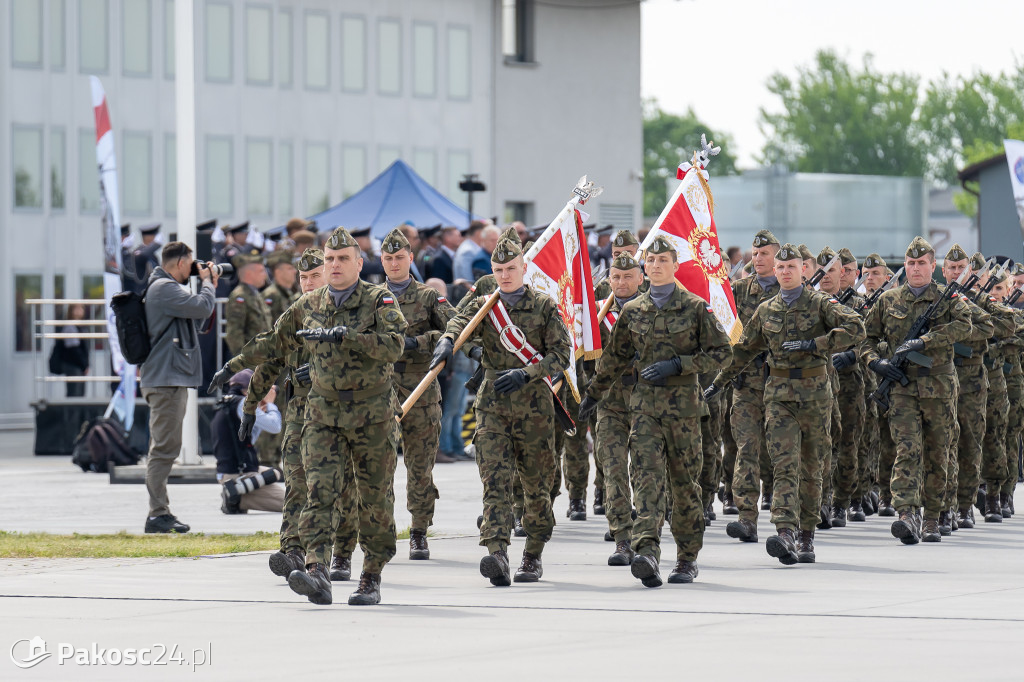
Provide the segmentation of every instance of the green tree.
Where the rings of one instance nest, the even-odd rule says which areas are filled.
[[[800,67],[795,81],[778,71],[769,78],[768,90],[781,99],[781,113],[770,113],[762,108],[760,112],[761,129],[767,140],[762,155],[762,162],[784,165],[795,171],[903,176],[921,176],[926,166],[915,118],[918,102],[918,77],[911,74],[878,72],[874,67],[871,54],[864,55],[861,69],[852,66],[832,51],[822,50],[816,53],[813,65]]]
[[[644,105],[643,139],[644,143],[644,216],[658,216],[668,200],[666,178],[674,177],[679,164],[691,159],[694,151],[700,147],[700,135],[704,133],[709,141],[722,148],[720,154],[714,157],[708,169],[712,176],[733,175],[737,173],[735,156],[731,153],[732,139],[726,134],[713,130],[698,119],[691,107],[683,116],[663,112],[654,100],[647,100]]]

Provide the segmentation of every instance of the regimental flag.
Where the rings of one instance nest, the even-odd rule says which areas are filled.
[[[551,237],[539,243],[540,247],[528,262],[525,280],[534,290],[549,295],[557,304],[558,312],[570,333],[573,359],[596,359],[601,354],[601,342],[588,249],[580,211],[570,201],[544,232]],[[573,361],[563,374],[577,401],[581,399]]]
[[[1022,231],[1024,234],[1024,141],[1005,139],[1004,144],[1008,167],[1010,173],[1014,199]]]
[[[645,251],[656,236],[662,235],[675,246],[679,263],[676,275],[677,281],[689,291],[703,298],[728,334],[732,343],[737,343],[742,332],[742,326],[738,318],[729,279],[727,263],[722,257],[713,214],[713,201],[707,180],[709,175],[703,168],[707,158],[695,154],[694,163],[684,163],[678,168],[677,177],[681,180],[658,219],[640,247],[640,251]]]

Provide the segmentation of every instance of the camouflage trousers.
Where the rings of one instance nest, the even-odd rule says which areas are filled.
[[[634,500],[638,515],[633,527],[633,550],[639,554],[650,555],[660,560],[660,540],[667,504],[666,496],[671,494],[672,508],[671,531],[676,544],[677,560],[696,560],[703,543],[704,520],[699,479],[702,463],[700,432],[696,419],[691,417],[657,418],[641,413],[634,413],[630,432],[629,445],[636,473],[635,481]]]
[[[732,494],[739,513],[740,520],[747,520],[756,523],[761,492],[761,481],[765,482],[765,493],[770,496],[774,477],[773,468],[766,443],[765,430],[765,406],[762,387],[745,387],[733,390],[733,401],[730,413],[732,434],[737,447],[734,468],[724,472],[726,479],[732,478]]]
[[[843,418],[843,422],[838,442],[833,447],[833,465],[831,471],[822,473],[831,475],[830,491],[834,506],[845,509],[850,507],[851,500],[859,487],[859,450],[861,438],[863,433],[866,408],[864,401],[864,379],[860,372],[854,371],[840,375],[840,389],[838,397],[838,408]]]
[[[562,474],[570,499],[579,499],[586,500],[590,469],[590,456],[588,452],[587,437],[588,423],[577,423],[575,435],[570,436],[565,434],[560,452]],[[573,416],[579,412],[579,406],[570,390],[564,390],[562,399],[565,407],[569,414]]]
[[[1017,483],[1018,473],[1018,464],[1020,453],[1020,440],[1021,434],[1024,429],[1024,385],[1017,379],[1007,378],[1008,414],[1008,424],[1006,440],[1006,472],[1000,490],[1004,494],[1012,495]]]
[[[284,428],[277,434],[265,433],[261,435],[256,444],[259,463],[264,466],[283,466],[283,452]],[[281,415],[285,415],[288,408],[288,400],[285,390],[279,390],[275,402]],[[284,379],[287,374],[282,374],[277,383],[278,386],[284,386]]]
[[[842,437],[842,419],[839,404],[838,393],[834,393],[831,399],[831,418],[829,428],[831,446],[824,454],[824,458],[822,462],[822,483],[821,504],[831,504],[833,492],[832,483],[832,472],[834,464],[837,459],[837,449]]]
[[[891,480],[896,454],[896,445],[892,438],[892,433],[889,418],[889,410],[882,413],[879,407],[878,426],[879,449],[878,454],[878,474],[877,479],[880,499],[888,504],[892,504]]]
[[[990,372],[990,384],[987,403],[985,433],[983,443],[981,470],[981,477],[988,490],[994,492],[1000,490],[1006,470],[1007,460],[1006,441],[1008,428],[1009,406],[1004,381],[993,381],[993,376]]]
[[[629,445],[630,417],[628,413],[599,407],[597,411],[597,420],[595,444],[595,459],[604,470],[604,499],[605,513],[610,531],[616,542],[623,541],[630,541],[633,527]]]
[[[976,390],[960,391],[957,407],[957,429],[959,433],[953,445],[948,461],[947,482],[943,504],[943,509],[969,509],[974,502],[980,482],[980,470],[985,429],[988,388],[975,386]]]
[[[526,418],[506,416],[489,412],[477,411],[477,427],[474,438],[478,468],[483,486],[483,520],[480,531],[480,544],[490,552],[505,550],[510,543],[513,521],[513,477],[516,472],[523,490],[522,524],[527,535],[525,551],[539,556],[550,539],[555,522],[552,506],[552,479],[555,471],[553,433],[557,427],[549,416],[547,425],[539,423],[538,415],[530,415]]]
[[[403,417],[401,425],[403,452],[403,460],[407,474],[407,508],[412,518],[411,529],[425,531],[432,523],[436,499],[440,497],[432,477],[432,473],[439,444],[441,416],[441,404],[435,403],[413,408]]]
[[[732,494],[733,473],[734,471],[738,447],[732,433],[731,418],[731,410],[733,402],[733,388],[731,384],[724,389],[722,394],[723,408],[722,430],[723,452],[721,471],[721,480],[726,494]]]
[[[710,415],[701,419],[702,466],[699,481],[702,493],[702,504],[705,509],[711,504],[718,489],[722,474],[722,443],[721,439],[723,416],[723,405],[720,395],[707,403]]]
[[[890,396],[889,422],[892,438],[896,445],[896,453],[890,485],[893,505],[899,512],[923,506],[925,519],[937,519],[940,512],[944,511],[943,502],[945,491],[948,448],[954,436],[956,419],[956,394],[939,398],[922,398],[916,395],[892,392]]]
[[[832,447],[830,430],[833,412],[833,399],[798,402],[768,400],[765,404],[766,440],[774,471],[774,484],[771,514],[771,522],[779,529],[812,530],[819,521],[821,498],[823,465]]]
[[[394,517],[394,474],[396,469],[398,428],[396,421],[390,420],[354,428],[339,428],[308,420],[302,429],[301,442],[302,461],[306,473],[308,496],[299,521],[300,538],[307,554],[307,564],[316,562],[330,564],[332,546],[334,538],[332,519],[338,499],[347,487],[355,489],[358,521],[358,541],[364,555],[363,571],[378,574],[396,553],[396,533]],[[346,486],[346,470],[349,465],[352,482]]]
[[[280,538],[281,551],[286,552],[296,549],[302,549],[299,533],[300,515],[306,503],[308,490],[305,469],[302,462],[301,437],[304,421],[290,421],[285,424],[282,446],[282,466],[284,474],[285,491]],[[350,558],[357,542],[358,526],[356,491],[352,485],[351,464],[347,459],[344,464],[343,489],[337,499],[332,526],[335,530],[333,552],[335,556]]]
[[[879,439],[877,405],[872,401],[866,399],[867,387],[874,385],[866,382],[865,393],[865,413],[858,453],[858,484],[853,498],[858,499],[877,487],[879,456]]]

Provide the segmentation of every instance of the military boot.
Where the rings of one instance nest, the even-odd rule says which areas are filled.
[[[797,555],[799,563],[815,563],[816,557],[813,544],[814,530],[801,530],[799,534],[799,538],[797,542]]]
[[[305,553],[300,549],[292,549],[287,552],[278,551],[270,556],[268,561],[270,569],[275,575],[287,578],[293,570],[303,570],[305,565]]]
[[[771,494],[766,492],[763,496],[761,506],[761,510],[766,511],[770,511],[771,507]]]
[[[832,529],[832,512],[831,505],[827,504],[822,504],[819,511],[819,521],[816,525],[817,529],[823,530]]]
[[[585,504],[583,499],[570,499],[568,508],[566,514],[569,519],[573,521],[585,521],[587,517],[586,516]]]
[[[947,512],[951,532],[955,532],[959,529],[959,525],[957,517],[956,511],[952,509]]]
[[[1014,501],[1014,496],[1012,491],[1011,493],[1007,494],[1007,502],[1011,515],[1015,514]]]
[[[723,508],[723,513],[726,515],[738,515],[739,511],[737,506],[735,504],[733,494],[729,492],[724,493]]]
[[[478,530],[481,529],[484,518],[482,514],[477,517],[476,524]]]
[[[851,522],[862,522],[866,521],[866,515],[862,500],[855,500],[849,508],[848,517]]]
[[[480,571],[483,576],[490,579],[491,584],[497,586],[510,586],[511,584],[509,563],[507,554],[505,550],[501,550],[492,553],[482,558],[480,562]]]
[[[986,507],[986,500],[987,494],[986,490],[987,486],[983,482],[979,487],[976,497],[975,505],[981,514],[985,514],[987,510]]]
[[[631,563],[631,572],[634,577],[640,579],[643,585],[650,588],[659,587],[663,584],[660,574],[657,560],[654,556],[646,555],[636,554]]]
[[[758,540],[757,529],[755,523],[746,519],[742,519],[728,523],[726,528],[727,536],[735,538],[743,542],[751,542],[756,543]]]
[[[699,571],[694,561],[684,560],[678,560],[675,566],[669,575],[668,582],[676,584],[683,583],[692,583],[698,575]]]
[[[890,500],[883,500],[879,501],[878,514],[881,517],[892,517],[896,516],[896,510],[892,505]]]
[[[360,576],[360,579],[356,590],[348,597],[348,605],[374,605],[379,604],[381,600],[380,587],[380,581],[381,575],[363,571]]]
[[[923,525],[921,539],[924,542],[941,542],[941,533],[938,519],[925,519]]]
[[[543,570],[541,557],[525,551],[519,568],[516,572],[513,579],[514,582],[537,582],[543,576]]]
[[[513,533],[515,537],[526,537],[526,532],[523,525],[521,516],[514,517],[514,522]]]
[[[920,522],[915,512],[910,510],[904,510],[899,512],[899,519],[892,524],[891,529],[892,535],[903,543],[908,545],[917,544],[921,539],[921,531]]]
[[[1012,513],[1009,501],[1010,496],[1004,493],[1000,493],[999,497],[1000,501],[1000,507],[1001,515],[1005,518],[1012,518]]]
[[[322,563],[314,563],[302,570],[296,570],[289,574],[288,581],[289,587],[296,593],[307,597],[310,602],[319,605],[330,605],[332,601],[332,588],[326,565]]]
[[[330,578],[332,582],[348,581],[351,576],[351,558],[334,555],[332,559],[330,570]]]
[[[777,535],[769,538],[766,543],[766,550],[769,555],[776,558],[785,565],[792,565],[798,562],[798,556],[795,538],[795,532],[791,529],[786,528],[777,530]]]
[[[711,526],[711,519],[709,518],[708,509],[704,507],[703,511],[703,515],[704,527],[706,528]]]
[[[595,489],[594,494],[593,513],[596,515],[605,515],[605,507],[603,501],[604,491],[600,489]]]
[[[605,532],[604,539],[605,541],[612,542],[614,541],[614,538],[610,530],[609,530]]]
[[[831,515],[832,513],[831,523],[832,527],[845,527],[847,522],[847,513],[845,505],[833,505],[831,508]]]
[[[1002,523],[1003,517],[1000,506],[999,495],[986,495],[987,508],[985,514],[985,521],[992,523]]]
[[[950,512],[946,511],[940,512],[938,523],[938,529],[941,536],[947,536],[951,535],[953,530],[951,516]]]
[[[717,520],[717,515],[713,507],[713,501],[709,501],[709,502],[706,508],[706,514],[707,518],[711,521]]]
[[[430,552],[426,536],[426,532],[422,530],[410,530],[410,543],[409,558],[412,560],[428,560],[430,557]]]
[[[630,565],[634,556],[634,553],[630,546],[629,540],[623,540],[616,543],[614,552],[608,557],[608,566],[626,566]]]

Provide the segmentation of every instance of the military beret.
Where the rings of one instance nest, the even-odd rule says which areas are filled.
[[[535,243],[536,242],[532,240],[528,240],[523,246],[522,249],[524,254],[529,252],[532,247],[533,247]]]
[[[288,264],[293,264],[294,257],[292,252],[287,249],[279,249],[272,252],[267,256],[266,261],[267,266],[273,269],[281,265]]]
[[[211,219],[204,222],[197,224],[195,229],[197,233],[215,230],[217,223],[217,219]]]
[[[664,235],[658,235],[653,240],[647,250],[648,254],[676,253],[678,255],[675,247]]]
[[[236,255],[232,258],[232,264],[237,271],[248,265],[255,264],[263,264],[262,252],[259,248],[253,247],[244,250]]]
[[[432,238],[438,234],[441,228],[441,225],[436,225],[428,227],[419,230],[419,236],[423,239],[427,239]]]
[[[324,254],[319,248],[308,248],[303,253],[298,262],[298,269],[303,272],[307,272],[323,265],[324,263]]]
[[[363,227],[365,228],[352,229],[349,233],[352,237],[356,238],[361,237],[366,237],[370,236],[371,227]]]
[[[499,264],[507,264],[523,253],[523,249],[518,243],[507,238],[501,238],[495,247],[491,255],[491,262]]]
[[[249,231],[249,221],[246,221],[234,226],[232,226],[227,228],[226,231],[230,233],[235,234]]]
[[[338,226],[333,231],[326,243],[326,247],[335,250],[351,247],[358,248],[358,245],[351,233],[342,226]]]
[[[301,218],[296,217],[289,220],[286,224],[286,231],[288,235],[290,235],[295,232],[309,229],[310,225],[315,226],[315,222],[306,220]]]
[[[634,235],[629,230],[620,230],[616,235],[611,244],[616,247],[623,247],[627,246],[638,245],[639,243]]]
[[[796,247],[800,255],[800,258],[804,260],[814,260],[815,256],[805,244],[800,244],[799,247]]]
[[[1020,263],[1015,263],[1010,269],[1010,274],[1014,276],[1024,275],[1024,264]]]
[[[405,236],[401,229],[396,227],[386,236],[382,243],[381,248],[383,252],[393,254],[403,249],[407,249],[411,251],[411,244]]]
[[[964,249],[956,242],[948,251],[945,256],[945,261],[959,261],[968,259],[968,255]]]
[[[789,243],[785,243],[780,249],[779,252],[775,255],[775,259],[779,261],[800,260],[805,259],[799,248]]]
[[[916,236],[911,242],[906,251],[905,255],[910,258],[921,258],[930,253],[934,255],[934,249],[930,243],[921,236]]]
[[[972,270],[976,271],[981,269],[985,266],[986,260],[981,252],[975,252],[970,258],[970,266]]]
[[[139,230],[141,234],[146,235],[151,235],[155,234],[159,231],[161,227],[161,223],[152,223],[141,226]]]
[[[816,258],[816,261],[819,266],[826,266],[838,255],[830,247],[825,246]]]
[[[518,233],[515,228],[510,226],[504,230],[504,232],[500,235],[499,240],[507,239],[521,245],[521,241]]]
[[[857,259],[853,255],[849,248],[843,247],[838,253],[842,263],[844,264],[856,263]]]
[[[631,255],[627,252],[623,252],[616,256],[611,263],[610,268],[621,270],[639,269],[641,264]]]
[[[307,230],[300,230],[291,236],[293,242],[297,244],[300,242],[305,242],[314,243],[317,238],[315,234]]]
[[[864,268],[887,267],[887,264],[881,256],[876,253],[872,253],[865,258],[863,265]]]
[[[774,244],[778,246],[779,242],[773,233],[766,229],[762,229],[755,234],[753,241],[753,247],[761,247]]]

